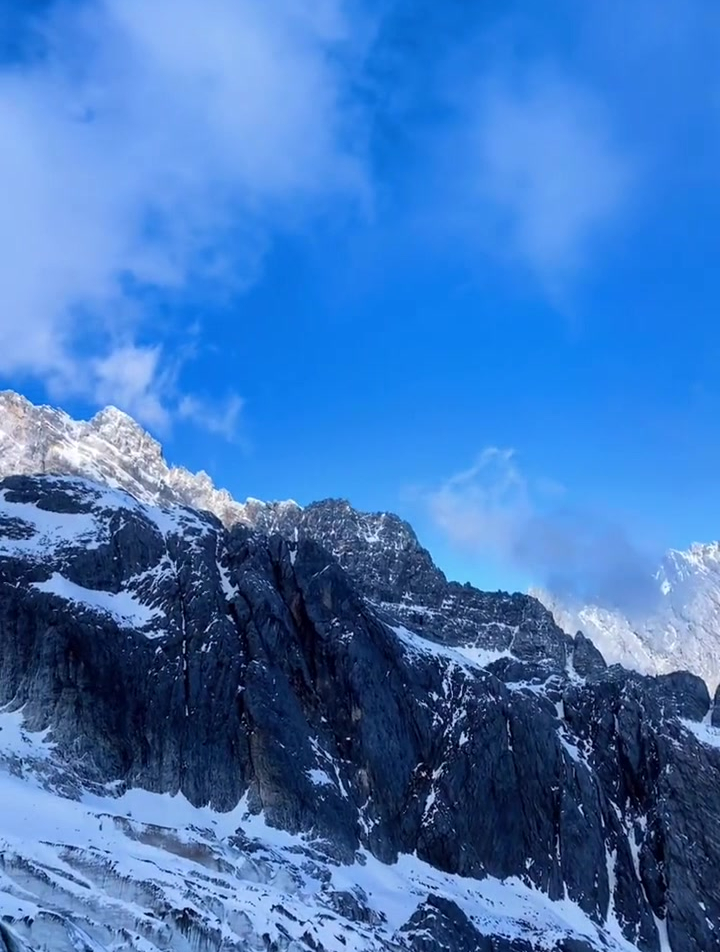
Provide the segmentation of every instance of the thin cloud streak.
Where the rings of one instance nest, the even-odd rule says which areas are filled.
[[[630,202],[635,173],[634,160],[613,137],[612,117],[598,98],[577,84],[543,69],[528,69],[519,81],[497,80],[484,85],[480,95],[470,147],[471,162],[475,163],[475,197],[481,202],[478,211],[489,217],[495,240],[500,240],[506,254],[521,261],[542,283],[553,289],[572,279],[587,266],[598,242],[624,216]]]
[[[237,442],[241,415],[245,402],[237,395],[231,395],[225,401],[217,402],[186,395],[180,401],[178,408],[178,415],[182,419],[191,421],[211,433],[221,436],[229,442]]]
[[[484,450],[471,468],[447,479],[443,484],[423,494],[422,499],[431,519],[452,545],[467,554],[488,558],[530,574],[536,582],[555,594],[623,609],[636,610],[658,596],[651,576],[659,561],[631,539],[621,527],[597,515],[568,505],[564,487],[546,480],[532,481],[521,471],[514,450],[491,447]]]

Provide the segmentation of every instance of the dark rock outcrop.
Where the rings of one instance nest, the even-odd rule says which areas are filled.
[[[510,939],[485,935],[478,931],[464,912],[453,901],[432,895],[418,908],[408,922],[402,928],[402,932],[412,952],[434,952],[438,949],[451,949],[457,952],[534,952],[530,943],[522,939]]]

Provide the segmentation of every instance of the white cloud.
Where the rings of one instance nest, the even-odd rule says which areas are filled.
[[[160,326],[132,288],[179,289],[195,278],[240,287],[254,276],[267,241],[275,228],[295,227],[337,196],[362,201],[368,191],[354,136],[359,126],[348,125],[348,75],[342,56],[352,54],[350,29],[339,0],[328,0],[300,9],[289,0],[269,5],[253,0],[93,0],[85,4],[55,4],[41,23],[43,54],[21,62],[0,64],[0,123],[3,133],[0,167],[4,211],[0,219],[0,374],[38,376],[55,388],[122,404],[152,426],[164,421],[175,398]]]
[[[472,467],[451,477],[439,487],[425,496],[432,519],[450,541],[465,549],[479,553],[499,555],[504,559],[511,559],[518,532],[533,512],[526,481],[517,467],[513,450],[489,447],[482,452]]]
[[[169,415],[158,394],[164,392],[160,367],[161,353],[159,347],[141,347],[134,345],[127,345],[91,362],[89,367],[90,375],[90,388],[99,403],[109,404],[119,403],[126,411],[158,429],[166,429],[169,423]]]
[[[519,83],[499,81],[487,84],[481,97],[481,107],[474,117],[471,156],[476,193],[496,226],[493,236],[505,251],[523,260],[543,282],[555,287],[587,263],[595,242],[627,208],[634,176],[632,159],[614,138],[610,116],[593,94],[542,71],[529,71]]]
[[[564,487],[553,480],[529,478],[521,469],[513,450],[491,447],[483,451],[471,468],[451,477],[423,496],[425,506],[432,520],[450,542],[465,553],[493,559],[509,567],[519,568],[555,593],[622,607],[634,607],[657,594],[651,579],[657,561],[633,540],[616,522],[569,504]]]
[[[182,398],[178,406],[178,413],[181,418],[193,421],[210,432],[222,436],[229,441],[237,440],[240,417],[245,402],[237,395],[232,395],[221,403],[200,399],[194,396],[186,396]]]

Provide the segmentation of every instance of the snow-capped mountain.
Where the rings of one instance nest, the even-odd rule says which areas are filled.
[[[47,406],[37,406],[13,391],[2,391],[0,395],[0,476],[45,473],[80,475],[127,491],[140,501],[153,504],[180,504],[212,512],[227,525],[272,523],[273,513],[297,507],[292,501],[269,505],[253,498],[241,503],[233,499],[226,490],[216,488],[206,472],[192,473],[182,467],[168,466],[161,445],[127,414],[114,407],[107,407],[88,421],[77,421],[61,410]]]
[[[17,471],[0,482],[0,952],[226,952],[251,949],[286,952],[720,952],[720,690],[712,700],[702,679],[686,673],[647,677],[607,663],[587,637],[567,635],[532,596],[482,592],[447,581],[408,524],[392,514],[361,514],[339,499],[309,505],[237,503],[202,477],[167,467],[158,444],[124,414],[108,409],[86,424],[6,393],[0,408],[2,467]]]
[[[277,531],[292,539],[300,531],[320,541],[378,605],[387,601],[402,615],[403,622],[437,633],[443,625],[470,630],[484,611],[479,593],[459,585],[450,585],[419,543],[411,527],[391,513],[359,513],[343,500],[329,501],[303,508],[292,502],[235,501],[226,490],[216,488],[209,476],[166,464],[160,444],[125,413],[109,406],[87,422],[74,420],[61,410],[35,405],[14,391],[0,392],[0,475],[51,473],[79,475],[125,490],[144,503],[185,505],[214,513],[227,527],[240,523],[267,533]],[[651,675],[686,669],[704,678],[713,690],[720,681],[720,543],[668,552],[656,574],[656,600],[631,617],[604,605],[580,604],[541,589],[531,593],[552,611],[559,625],[568,632],[582,631],[598,645],[606,659]]]
[[[302,528],[290,541],[237,526],[227,531],[215,517],[185,507],[151,507],[122,492],[76,477],[10,476],[0,483],[0,931],[3,952],[139,952],[262,949],[278,952],[471,952],[696,952],[719,949],[720,795],[720,711],[701,680],[686,673],[649,679],[606,664],[586,638],[569,638],[535,600],[467,590],[464,618],[452,621],[459,604],[446,586],[426,634],[403,623],[419,582],[432,568],[422,550],[409,554],[407,593],[392,561],[376,561],[365,590]],[[333,521],[343,504],[318,505],[314,518]],[[375,602],[368,593],[392,590],[398,597]]]
[[[616,662],[646,673],[662,673],[680,669],[688,670],[704,678],[712,690],[720,683],[720,543],[696,544],[684,551],[672,550],[667,552],[655,576],[655,599],[631,615],[597,604],[577,604],[544,591],[533,592],[552,612],[559,625],[568,631],[581,630],[594,641],[609,662]]]

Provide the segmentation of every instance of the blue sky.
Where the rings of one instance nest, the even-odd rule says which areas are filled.
[[[85,416],[112,402],[134,414],[163,441],[170,461],[205,470],[236,495],[299,500],[342,495],[364,509],[391,509],[407,517],[450,575],[492,588],[554,583],[589,594],[623,599],[662,549],[719,537],[720,412],[717,237],[720,215],[720,12],[710,0],[499,4],[319,1],[300,10],[289,0],[107,0],[23,4],[0,0],[0,118],[5,143],[0,161],[5,206],[0,225],[0,377],[3,384]]]

